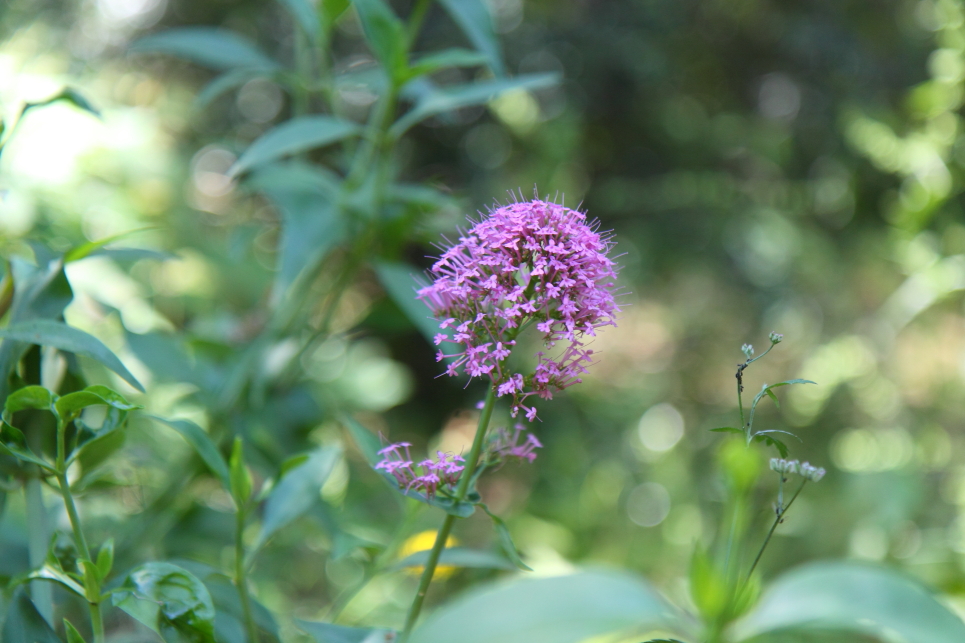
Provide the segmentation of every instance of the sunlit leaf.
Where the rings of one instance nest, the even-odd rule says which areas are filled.
[[[422,97],[411,110],[403,115],[391,128],[392,135],[399,136],[414,125],[431,116],[465,107],[487,103],[505,92],[520,89],[540,89],[558,84],[560,75],[553,73],[523,75],[513,78],[503,78],[449,87],[439,88]]]
[[[67,589],[81,598],[86,597],[85,588],[74,579],[62,570],[55,567],[48,563],[40,568],[26,575],[25,579],[36,580],[44,580],[54,582]]]
[[[116,392],[102,385],[94,385],[79,391],[65,395],[59,398],[54,405],[59,415],[63,418],[70,418],[84,409],[91,406],[106,405],[122,411],[127,411],[141,407],[130,403]]]
[[[500,45],[493,26],[493,19],[485,0],[439,0],[442,5],[477,49],[486,56],[487,61],[494,74],[498,77],[505,75],[505,67],[503,63]]]
[[[223,29],[207,27],[182,27],[161,32],[144,37],[134,42],[129,50],[134,53],[162,53],[186,59],[206,67],[219,70],[227,70],[237,68],[258,68],[273,69],[279,67],[278,63],[266,55],[247,39],[235,32]]]
[[[86,258],[96,251],[101,249],[113,242],[139,232],[150,229],[151,228],[140,228],[103,238],[96,241],[91,241],[72,248],[65,253],[64,258],[64,263],[69,263]]]
[[[44,346],[50,346],[60,350],[92,358],[113,371],[139,391],[144,392],[143,387],[114,354],[98,339],[81,330],[56,321],[44,319],[37,319],[15,323],[0,330],[0,338]]]
[[[4,403],[4,417],[9,420],[11,414],[22,410],[33,409],[50,411],[55,397],[50,391],[41,386],[34,385],[21,388],[15,391],[8,396]]]
[[[755,609],[735,626],[734,633],[739,641],[770,633],[793,630],[833,630],[878,636],[888,640],[900,640],[910,643],[959,643],[965,640],[965,622],[939,602],[928,590],[911,578],[879,566],[849,562],[826,562],[807,565],[787,573],[770,586]]]
[[[528,578],[482,587],[446,604],[435,612],[413,634],[409,643],[451,643],[456,632],[459,643],[575,643],[591,637],[634,629],[652,628],[685,634],[691,629],[684,616],[679,613],[643,580],[624,573],[595,571],[587,571],[565,576],[542,578]]]
[[[358,125],[350,121],[330,116],[317,115],[298,117],[287,121],[268,131],[253,142],[240,157],[229,172],[229,176],[236,176],[252,169],[291,155],[321,147],[358,134],[361,130]]]
[[[130,572],[113,596],[113,604],[121,609],[169,641],[185,636],[190,640],[206,643],[214,641],[213,628],[215,612],[211,596],[203,583],[184,569],[167,562],[148,562]]]

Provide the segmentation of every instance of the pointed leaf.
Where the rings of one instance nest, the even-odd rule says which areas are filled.
[[[382,0],[352,0],[362,25],[366,41],[390,78],[398,78],[405,68],[406,32],[404,24],[395,14],[386,2]]]
[[[444,333],[439,327],[439,321],[434,319],[429,308],[420,300],[416,298],[416,291],[418,284],[415,276],[422,274],[418,268],[406,264],[381,261],[376,261],[373,265],[381,283],[390,297],[428,342],[434,347],[433,338],[440,333]]]
[[[490,551],[461,547],[447,547],[440,553],[439,564],[456,567],[469,568],[480,568],[514,570],[516,566],[508,559]],[[413,553],[397,563],[392,567],[397,569],[408,567],[425,567],[430,554],[430,550],[426,550]]]
[[[348,430],[352,437],[354,442],[369,464],[373,466],[378,463],[382,459],[378,452],[383,446],[379,438],[356,420],[347,414],[340,415],[341,422]]]
[[[336,20],[346,11],[350,4],[350,0],[319,0],[320,9],[325,19],[326,24],[329,29],[333,26]]]
[[[132,53],[162,53],[186,59],[206,67],[219,70],[227,70],[237,68],[255,68],[274,69],[279,67],[278,63],[266,55],[247,39],[233,31],[207,27],[183,27],[149,35],[134,42],[129,49]]]
[[[236,437],[234,441],[231,455],[229,459],[230,485],[230,490],[231,494],[234,499],[239,510],[243,510],[251,496],[252,490],[252,478],[245,463],[243,442],[240,437]]]
[[[63,621],[67,638],[67,643],[86,643],[78,631],[68,619],[64,617]]]
[[[107,578],[112,569],[114,557],[114,541],[112,537],[103,544],[98,553],[96,561],[96,565],[99,577],[101,581]]]
[[[422,97],[411,110],[402,116],[391,128],[392,134],[397,137],[419,122],[431,116],[469,106],[484,104],[506,92],[519,89],[539,89],[559,84],[560,76],[554,73],[524,75],[513,78],[506,78],[483,81],[474,83],[436,89]]]
[[[486,504],[480,503],[480,505],[487,514],[492,520],[502,549],[517,568],[524,571],[534,571],[529,566],[524,563],[513,541],[510,533],[508,527],[502,519],[491,512]]]
[[[215,444],[204,430],[199,426],[187,420],[170,420],[155,416],[147,416],[177,431],[195,450],[211,471],[221,480],[223,487],[227,490],[231,490],[231,478],[228,466]]]
[[[359,628],[343,626],[328,623],[307,621],[295,618],[295,624],[301,629],[313,637],[316,643],[373,643],[392,640],[389,630],[370,628]]]
[[[330,116],[301,116],[285,122],[270,130],[254,141],[242,155],[227,174],[234,177],[251,169],[288,156],[327,145],[357,134],[361,131],[358,125],[350,121]]]
[[[463,49],[454,48],[423,55],[415,60],[406,75],[407,80],[445,69],[478,66],[487,62],[487,57],[481,53]]]
[[[49,643],[62,643],[53,630],[37,609],[22,587],[17,589],[7,608],[6,617],[0,639],[11,642]]]
[[[70,249],[64,256],[64,263],[69,263],[83,259],[89,256],[96,251],[113,242],[138,232],[151,229],[152,228],[141,228],[114,235],[95,241],[88,242]]]
[[[494,29],[492,16],[484,0],[439,0],[442,5],[476,48],[485,55],[490,68],[497,77],[505,76],[505,67],[502,59],[501,48]]]
[[[726,432],[739,434],[743,434],[743,431],[741,429],[734,427],[720,427],[716,428],[710,429],[710,431],[715,432]]]
[[[905,641],[909,643],[959,643],[965,640],[965,623],[945,607],[924,587],[914,579],[881,567],[851,562],[823,562],[800,567],[779,578],[766,592],[756,608],[735,626],[734,631],[738,639],[747,639],[773,632],[817,630],[847,632]]]
[[[81,330],[56,321],[40,319],[30,321],[18,322],[0,330],[0,337],[11,340],[44,346],[50,346],[60,350],[92,358],[116,373],[140,392],[144,392],[143,387],[116,356],[98,339]]]
[[[591,637],[646,627],[684,633],[690,629],[678,612],[644,581],[628,574],[614,572],[586,571],[566,576],[517,580],[476,589],[438,609],[412,635],[409,643],[452,643],[455,632],[460,643],[575,643]]]
[[[261,529],[255,543],[250,550],[250,556],[263,546],[273,534],[302,515],[320,500],[320,491],[339,458],[340,450],[332,447],[324,447],[313,452],[305,462],[288,473],[273,487],[267,499]]]
[[[44,580],[57,583],[79,596],[85,599],[85,588],[70,576],[62,570],[55,567],[47,563],[40,568],[28,574],[26,578],[32,580]]]

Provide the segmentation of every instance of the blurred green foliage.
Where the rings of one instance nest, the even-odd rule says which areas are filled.
[[[65,318],[111,347],[149,392],[143,397],[91,361],[80,364],[88,380],[116,387],[155,415],[189,420],[209,431],[227,462],[234,436],[243,436],[255,490],[279,474],[290,455],[341,446],[316,507],[270,536],[251,571],[254,595],[279,615],[284,640],[302,637],[289,617],[320,620],[360,583],[406,513],[354,446],[339,417],[348,412],[372,432],[452,451],[469,445],[482,388],[438,376],[430,347],[374,260],[427,267],[440,233],[453,234],[466,216],[521,189],[579,204],[616,234],[628,297],[620,327],[603,332],[593,346],[600,359],[582,385],[540,408],[542,453],[533,467],[508,467],[482,483],[483,498],[507,523],[526,563],[542,574],[598,563],[643,573],[678,604],[691,607],[686,574],[695,543],[710,543],[725,494],[715,448],[726,437],[708,430],[735,422],[734,372],[743,342],[763,345],[772,329],[787,338],[746,386],[801,377],[819,384],[785,389],[780,409],[762,404],[759,425],[795,431],[804,443],[788,442],[793,456],[828,468],[828,477],[799,499],[759,566],[766,578],[808,559],[841,557],[888,562],[942,590],[952,605],[965,605],[965,308],[965,224],[960,199],[965,163],[965,135],[959,114],[965,80],[965,26],[961,4],[947,0],[861,2],[490,0],[509,75],[561,72],[562,84],[504,94],[487,104],[433,117],[409,130],[387,162],[400,183],[433,188],[404,195],[397,215],[379,223],[377,243],[355,253],[327,226],[314,230],[305,257],[327,243],[324,266],[299,294],[294,331],[265,338],[280,279],[292,284],[298,274],[275,270],[286,212],[324,199],[279,187],[279,177],[233,181],[228,172],[255,139],[292,115],[314,113],[327,99],[349,120],[364,122],[378,96],[373,87],[374,58],[351,9],[330,32],[337,65],[329,93],[269,74],[237,74],[212,88],[215,72],[170,57],[131,52],[131,43],[146,34],[183,26],[223,27],[238,32],[283,64],[299,67],[299,23],[284,3],[247,0],[9,0],[0,5],[0,111],[9,130],[23,107],[76,88],[100,112],[100,120],[66,101],[29,111],[0,157],[0,254],[42,264],[47,255],[121,233],[141,230],[64,269],[74,296]],[[197,576],[232,568],[234,504],[179,432],[134,415],[122,450],[94,473],[78,500],[94,542],[115,538],[115,570],[126,571],[145,560],[180,560]],[[342,611],[342,623],[398,627],[417,577],[397,570],[373,579]],[[30,570],[23,494],[2,494],[0,575],[7,580]],[[474,45],[440,5],[431,5],[415,50],[427,52]],[[430,602],[503,571],[470,567],[437,581]],[[458,543],[484,548],[496,543],[488,517],[478,514],[459,525]],[[757,488],[752,523],[764,534],[776,480]],[[411,534],[437,527],[437,511],[408,516]],[[483,73],[473,67],[444,70],[439,82],[470,81]],[[346,150],[337,147],[301,156],[336,167]],[[83,623],[83,609],[70,603],[71,623]],[[248,359],[250,379],[229,377]],[[65,522],[47,496],[50,523]],[[253,525],[245,541],[262,544]],[[326,324],[334,334],[312,340]]]

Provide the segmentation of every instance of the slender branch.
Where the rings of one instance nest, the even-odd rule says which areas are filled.
[[[239,595],[249,643],[258,643],[259,637],[257,628],[254,619],[247,585],[243,538],[243,533],[245,525],[245,511],[244,507],[239,507],[236,512],[235,541],[235,582]]]
[[[783,520],[791,506],[803,489],[808,480],[805,478],[785,507],[778,506],[777,514],[775,520],[767,534],[758,553],[750,567],[744,582],[742,585],[741,590],[747,585],[767,546],[777,527]]]
[[[406,643],[418,617],[441,554],[454,524],[456,515],[447,513],[444,521],[438,532],[421,577],[417,592],[407,616],[405,625],[400,637],[400,643]],[[465,468],[461,474],[454,497],[457,505],[464,500],[469,490],[469,486],[480,455],[495,404],[496,394],[495,385],[489,387],[471,449],[466,461]]]

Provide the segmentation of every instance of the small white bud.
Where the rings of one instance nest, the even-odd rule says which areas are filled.
[[[744,344],[741,349],[744,354],[749,360],[754,354],[754,349],[752,345],[748,344]]]
[[[775,332],[769,334],[769,338],[772,344],[776,344],[780,343],[783,339],[783,335]]]

